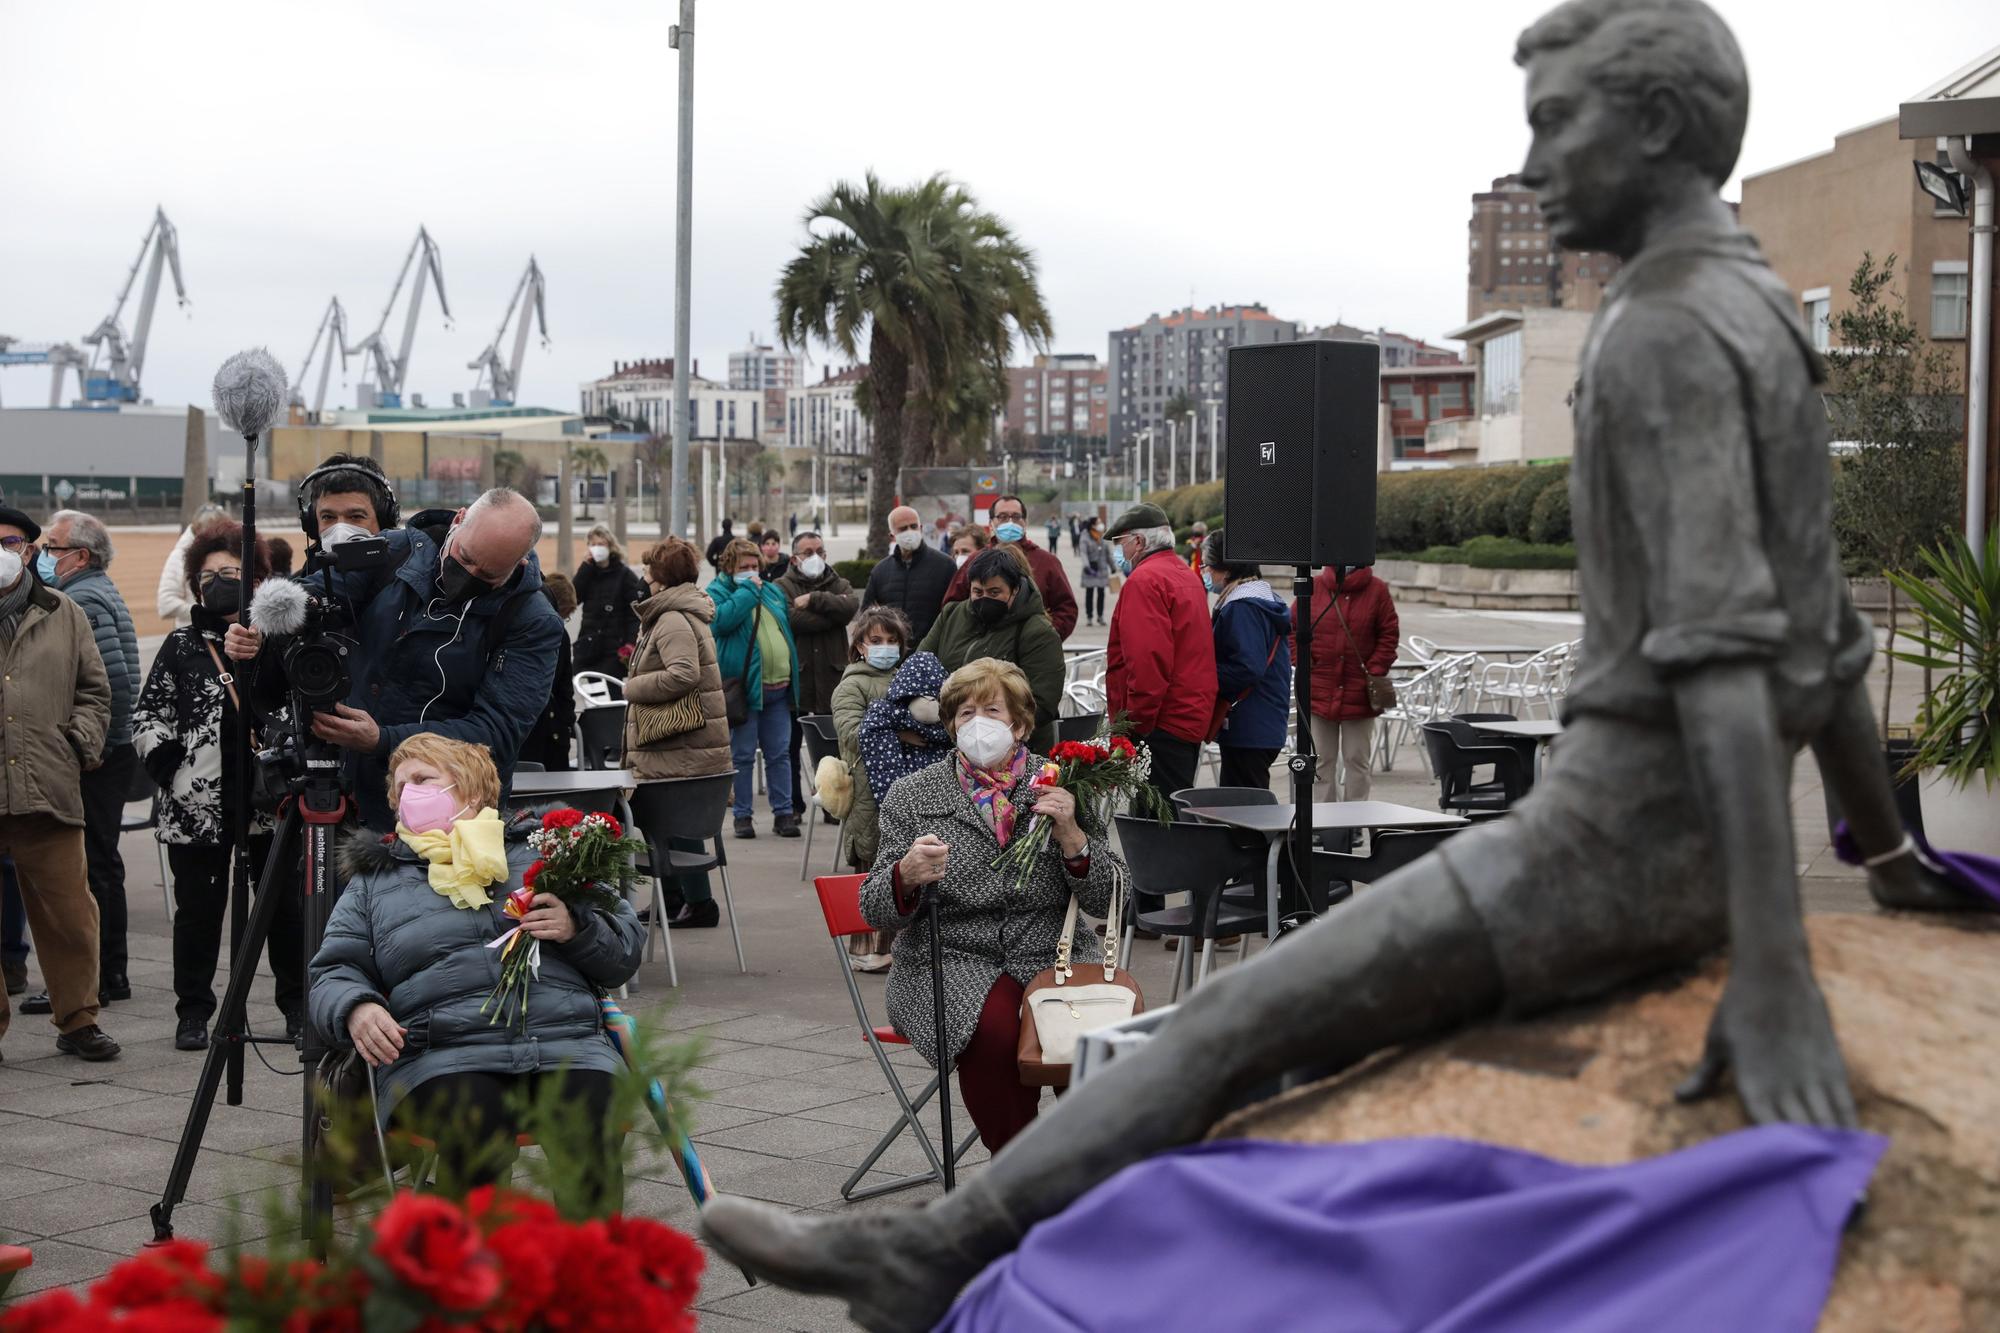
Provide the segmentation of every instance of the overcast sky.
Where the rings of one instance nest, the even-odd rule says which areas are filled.
[[[720,379],[730,350],[771,336],[773,280],[800,240],[804,204],[835,181],[873,169],[892,182],[948,171],[1012,224],[1038,257],[1059,351],[1105,353],[1107,330],[1186,303],[1261,301],[1285,319],[1390,327],[1431,339],[1463,319],[1467,196],[1517,166],[1525,143],[1512,41],[1543,0],[1435,0],[1421,4],[1036,0],[1004,6],[960,0],[701,0],[695,122],[694,357]],[[551,349],[530,344],[522,401],[572,409],[580,382],[609,371],[612,360],[671,354],[676,54],[666,46],[672,1],[62,4],[0,1],[0,333],[32,341],[79,340],[108,311],[157,202],[178,226],[191,306],[161,300],[143,382],[156,402],[204,401],[213,367],[233,349],[266,343],[295,374],[329,294],[342,297],[358,338],[373,328],[419,222],[438,239],[455,326],[449,332],[429,297],[406,386],[437,406],[464,389],[531,251],[547,275]],[[1753,172],[1817,151],[2000,42],[2000,11],[1988,0],[1832,0],[1803,9],[1771,0],[1719,0],[1747,53],[1754,96],[1741,168]],[[0,372],[7,406],[45,402],[45,370]],[[360,362],[335,378],[329,401],[351,405]]]

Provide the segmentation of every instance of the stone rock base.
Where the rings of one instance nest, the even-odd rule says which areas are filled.
[[[1892,1140],[1873,1180],[1867,1207],[1850,1230],[1821,1333],[1950,1333],[2000,1329],[2000,924],[1989,919],[1873,915],[1808,918],[1814,961],[1848,1064],[1863,1126]],[[1484,1025],[1426,1048],[1388,1053],[1354,1070],[1247,1109],[1219,1124],[1214,1135],[1323,1143],[1431,1134],[1479,1140],[1579,1163],[1613,1164],[1670,1152],[1747,1126],[1733,1091],[1692,1107],[1675,1104],[1671,1090],[1697,1060],[1727,969],[1720,959],[1695,972],[1532,1020]]]

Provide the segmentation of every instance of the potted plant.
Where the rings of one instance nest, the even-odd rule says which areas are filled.
[[[1918,649],[1891,653],[1898,660],[1942,674],[1919,707],[1914,734],[1917,749],[1904,770],[1918,775],[1926,839],[1940,849],[2000,856],[2000,794],[1993,786],[2000,773],[2000,526],[1989,530],[1979,552],[1963,538],[1919,554],[1923,572],[1890,571],[1890,583],[1913,604],[1918,625],[1904,634]]]

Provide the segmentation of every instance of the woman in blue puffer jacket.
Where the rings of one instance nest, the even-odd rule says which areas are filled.
[[[1230,563],[1225,554],[1223,530],[1210,535],[1202,548],[1203,581],[1217,599],[1212,619],[1218,684],[1217,711],[1223,714],[1216,739],[1220,753],[1219,785],[1269,788],[1271,764],[1286,743],[1292,676],[1289,612],[1255,564]]]
[[[524,840],[541,822],[529,812],[504,825],[497,814],[499,779],[487,749],[424,732],[401,743],[390,759],[389,797],[399,812],[396,834],[383,838],[365,830],[342,843],[339,868],[345,885],[312,965],[308,1014],[319,1040],[336,1049],[350,1045],[375,1068],[380,1115],[438,1143],[440,1186],[454,1192],[499,1179],[515,1155],[514,1108],[523,1096],[540,1100],[553,1080],[581,1122],[602,1131],[591,1157],[558,1188],[584,1212],[598,1213],[618,1203],[617,1131],[607,1114],[622,1058],[604,1030],[598,997],[632,978],[641,959],[644,931],[630,907],[573,910],[552,894],[539,894],[519,925],[542,946],[523,1021],[495,1022],[482,1010],[500,978],[501,951],[488,946],[516,923],[502,907],[536,856]]]

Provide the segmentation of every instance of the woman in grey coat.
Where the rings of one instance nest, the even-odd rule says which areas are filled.
[[[1029,788],[1044,759],[1023,745],[1036,720],[1032,691],[1018,666],[983,657],[960,668],[944,683],[938,706],[958,753],[895,781],[880,806],[878,858],[860,893],[863,913],[879,929],[899,928],[887,992],[889,1019],[933,1067],[939,1064],[925,888],[938,894],[946,1003],[944,1053],[957,1066],[964,1103],[988,1150],[996,1153],[1035,1117],[1040,1089],[1023,1087],[1015,1060],[1025,985],[1054,962],[1065,911],[1073,893],[1086,915],[1104,916],[1121,863],[1101,832],[1087,832],[1077,823],[1075,798],[1061,787]],[[1012,873],[992,870],[989,865],[1013,837],[1024,836],[1035,814],[1051,820],[1054,836],[1018,890]],[[1079,963],[1102,960],[1102,947],[1094,932],[1080,928],[1073,958]]]
[[[630,979],[640,963],[644,932],[629,906],[573,911],[552,894],[539,894],[520,926],[541,944],[539,975],[531,981],[524,1022],[493,1022],[482,1009],[500,978],[501,952],[487,946],[516,923],[501,908],[536,856],[524,841],[540,819],[526,812],[502,827],[493,809],[500,793],[497,774],[486,749],[426,733],[407,739],[391,757],[389,793],[399,810],[398,833],[384,840],[363,830],[339,848],[344,889],[311,966],[310,1021],[322,1043],[355,1049],[376,1069],[380,1112],[438,1143],[440,1186],[458,1191],[500,1178],[516,1152],[512,1107],[522,1095],[539,1099],[555,1079],[580,1122],[602,1130],[594,1161],[582,1164],[564,1192],[593,1215],[618,1202],[616,1128],[608,1124],[613,1078],[624,1063],[605,1032],[598,997]]]
[[[1084,591],[1085,624],[1108,625],[1105,611],[1106,592],[1113,563],[1109,547],[1103,537],[1103,520],[1093,517],[1081,541],[1080,548],[1083,564],[1080,581]]]

